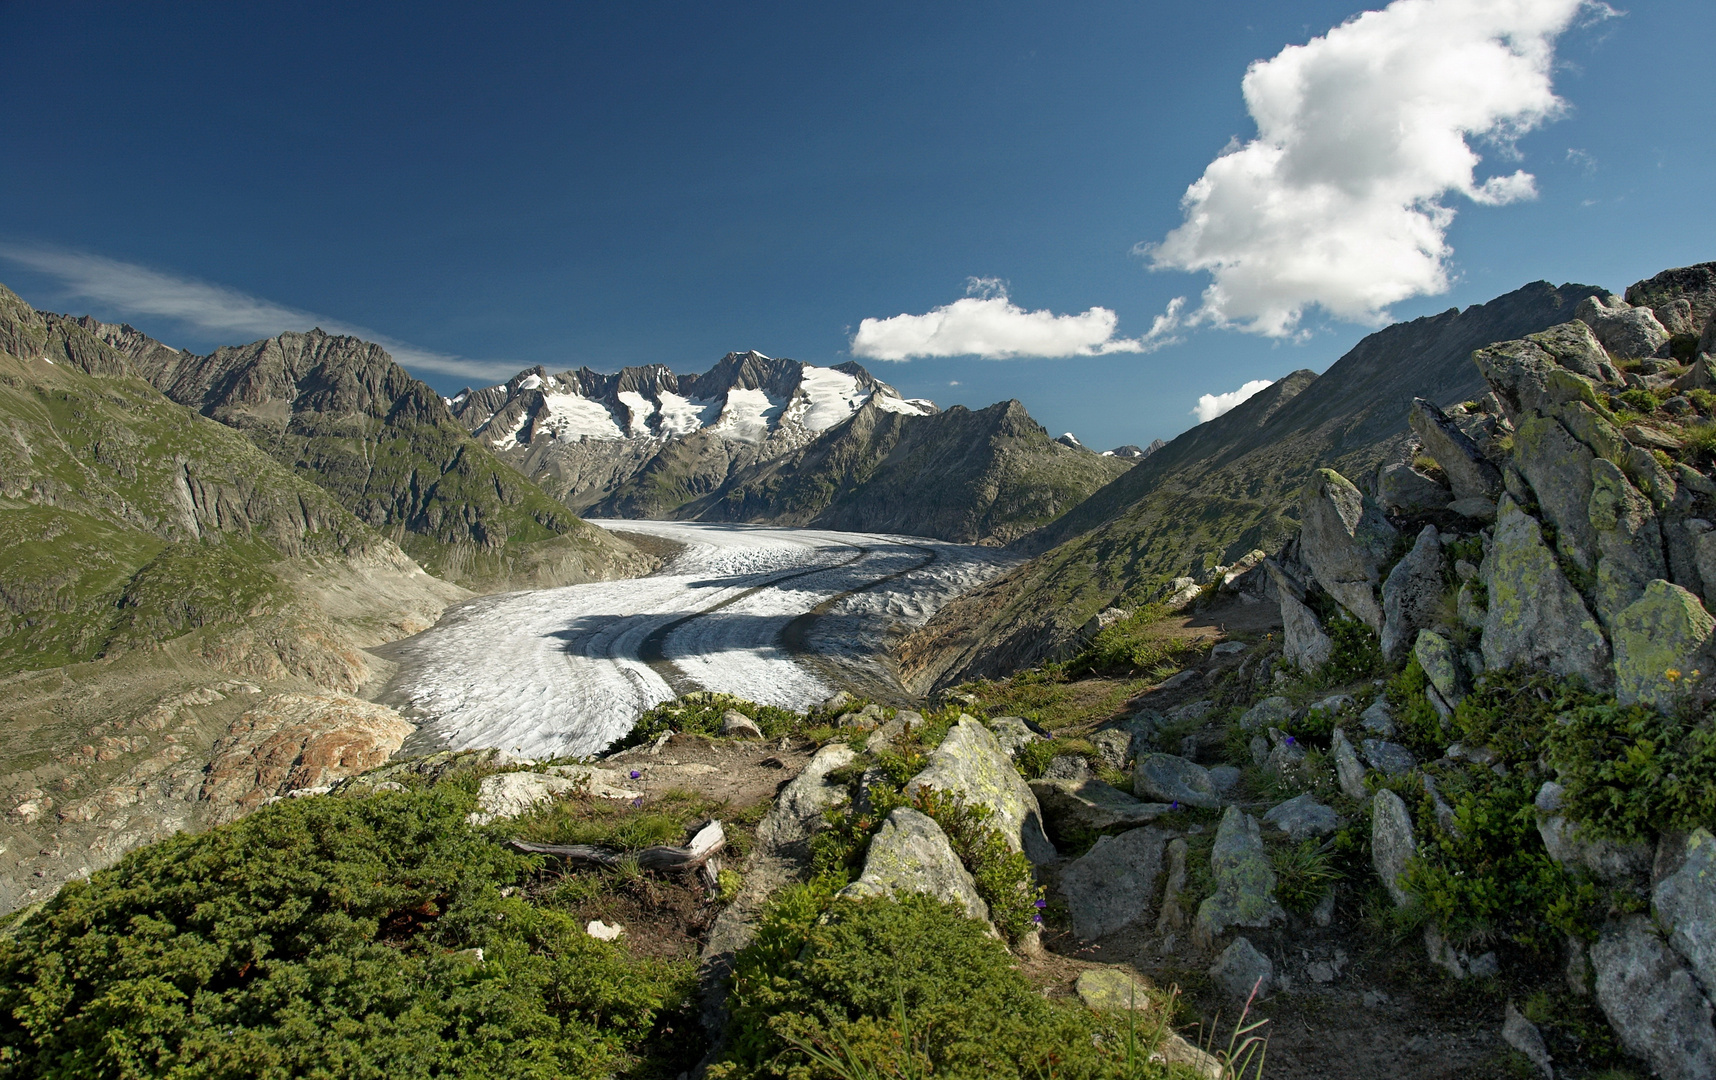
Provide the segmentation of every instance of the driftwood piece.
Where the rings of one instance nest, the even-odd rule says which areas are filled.
[[[685,847],[653,846],[630,854],[588,844],[566,845],[537,844],[515,839],[509,840],[509,846],[523,853],[556,856],[570,861],[612,867],[628,857],[634,858],[641,869],[657,872],[685,872],[698,870],[724,847],[726,837],[719,821],[711,821],[696,830]]]

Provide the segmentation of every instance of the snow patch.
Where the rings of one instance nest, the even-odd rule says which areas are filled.
[[[545,396],[545,403],[538,421],[538,429],[562,440],[569,441],[583,438],[599,440],[616,440],[624,438],[625,434],[605,404],[574,393],[554,393]]]
[[[743,441],[755,443],[765,441],[787,403],[773,398],[760,389],[753,390],[736,387],[728,391],[726,404],[713,430],[718,434]]]
[[[871,396],[871,392],[860,385],[856,377],[834,369],[807,365],[803,367],[799,389],[809,404],[799,421],[804,427],[813,432],[824,431],[850,418]]]
[[[669,391],[660,391],[660,432],[665,435],[685,435],[711,424],[720,416],[720,402],[694,400]]]
[[[621,391],[616,395],[629,412],[628,432],[633,437],[648,437],[651,433],[648,424],[649,417],[655,413],[656,405],[638,391]]]

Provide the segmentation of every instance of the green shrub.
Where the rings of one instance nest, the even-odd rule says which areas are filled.
[[[1394,715],[1398,741],[1422,755],[1438,756],[1446,742],[1441,718],[1426,696],[1428,679],[1416,657],[1412,655],[1403,669],[1388,682],[1385,693]]]
[[[989,823],[993,813],[985,806],[968,803],[955,794],[922,787],[912,805],[935,820],[947,836],[951,847],[972,875],[978,892],[989,907],[990,920],[1010,940],[1018,941],[1040,921],[1036,904],[1043,896],[1043,889],[1035,884],[1032,866],[1024,854],[1013,851],[999,831]]]
[[[1686,428],[1681,434],[1682,442],[1681,457],[1687,462],[1706,468],[1716,461],[1716,421],[1696,423]]]
[[[297,1077],[540,1077],[609,1074],[655,1034],[658,1017],[687,1001],[696,984],[689,963],[632,962],[623,948],[590,939],[567,915],[499,895],[535,865],[491,843],[464,821],[472,805],[465,792],[433,791],[286,801],[199,836],[179,835],[133,853],[85,883],[74,882],[0,944],[0,1076],[276,1078]]]
[[[1716,394],[1709,390],[1700,388],[1696,388],[1684,392],[1686,396],[1699,412],[1707,416],[1716,414]]]
[[[1648,707],[1590,703],[1568,710],[1546,729],[1545,743],[1566,790],[1564,807],[1569,817],[1594,834],[1622,840],[1650,840],[1656,832],[1691,829],[1716,823],[1716,731],[1707,719],[1691,723]]]
[[[750,1080],[767,1077],[934,1076],[948,1078],[1031,1078],[1167,1077],[1170,1070],[1139,1053],[1128,1064],[1124,1035],[1079,1005],[1063,1006],[1042,998],[1015,968],[1009,952],[957,908],[917,894],[831,903],[824,917],[809,914],[814,888],[806,887],[765,916],[758,939],[736,959],[733,982],[731,1039],[725,1060],[709,1070],[711,1080]],[[803,1048],[813,1048],[836,1065],[816,1061]]]
[[[1315,839],[1309,839],[1299,844],[1276,847],[1270,855],[1277,878],[1276,897],[1288,910],[1302,914],[1311,912],[1333,886],[1338,876],[1332,856],[1332,845],[1326,845]]]
[[[649,742],[666,732],[712,737],[721,735],[722,718],[728,710],[737,711],[754,721],[767,739],[772,739],[796,732],[806,725],[806,717],[792,711],[755,703],[726,694],[707,692],[696,692],[657,706],[645,712],[627,734],[614,741],[608,748],[609,752]]]
[[[1162,624],[1171,614],[1160,605],[1151,605],[1099,631],[1081,653],[1064,665],[1066,676],[1075,677],[1086,674],[1144,674],[1158,679],[1164,678],[1202,654],[1210,643],[1200,638],[1186,638],[1169,633]]]
[[[1311,681],[1316,686],[1331,687],[1344,685],[1372,678],[1381,673],[1383,664],[1379,638],[1368,626],[1343,612],[1325,620],[1325,627],[1333,643],[1330,658],[1315,673]]]
[[[1658,399],[1649,390],[1638,388],[1624,391],[1617,395],[1617,399],[1629,408],[1646,416],[1653,414],[1659,405]]]

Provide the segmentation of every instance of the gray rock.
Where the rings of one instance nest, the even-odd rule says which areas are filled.
[[[1187,915],[1180,901],[1186,886],[1188,844],[1184,838],[1175,838],[1168,843],[1166,850],[1168,865],[1167,881],[1164,887],[1162,904],[1156,924],[1156,932],[1169,940],[1167,951],[1171,951],[1172,938],[1187,926]]]
[[[773,806],[758,827],[757,844],[759,849],[769,852],[809,854],[802,846],[824,823],[824,812],[846,802],[849,797],[846,785],[828,780],[829,774],[846,767],[856,759],[855,750],[843,743],[831,743],[818,750],[802,771],[781,790]]]
[[[1380,738],[1391,739],[1396,736],[1396,728],[1391,709],[1385,697],[1380,697],[1360,715],[1360,723],[1364,730]]]
[[[1316,801],[1310,793],[1305,793],[1277,805],[1264,814],[1263,821],[1274,825],[1296,842],[1316,836],[1326,835],[1335,831],[1339,824],[1338,817],[1333,809]]]
[[[1610,297],[1607,302],[1603,297],[1592,296],[1581,302],[1575,312],[1575,317],[1589,326],[1597,339],[1608,352],[1621,359],[1657,356],[1669,342],[1670,336],[1650,308],[1631,306],[1619,298]]]
[[[1018,716],[999,716],[988,723],[988,730],[995,732],[995,741],[1002,752],[1010,757],[1034,742],[1042,742],[1042,737]]]
[[[1336,694],[1324,698],[1311,705],[1308,711],[1332,715],[1352,706],[1355,702],[1351,695],[1343,694]]]
[[[1211,713],[1215,707],[1214,702],[1206,699],[1189,703],[1170,710],[1167,715],[1168,720],[1173,724],[1194,723],[1203,719]]]
[[[1428,680],[1445,702],[1456,705],[1465,696],[1468,679],[1462,658],[1452,643],[1433,630],[1425,629],[1418,633],[1413,651]]]
[[[1534,800],[1538,815],[1538,831],[1551,858],[1564,865],[1583,867],[1600,880],[1611,882],[1622,882],[1641,876],[1649,869],[1652,852],[1643,844],[1629,844],[1583,836],[1580,829],[1562,814],[1564,789],[1558,782],[1547,781],[1540,788]]]
[[[1625,1049],[1648,1062],[1662,1080],[1707,1080],[1716,1075],[1716,1028],[1712,1027],[1709,1005],[1686,966],[1654,932],[1646,916],[1632,915],[1607,923],[1589,954],[1595,975],[1595,996]]]
[[[1673,872],[1664,875],[1652,891],[1652,910],[1658,922],[1668,933],[1668,943],[1687,963],[1707,994],[1716,994],[1716,840],[1708,830],[1700,828],[1674,841],[1675,851],[1670,861],[1678,863]]]
[[[925,721],[921,714],[911,710],[898,710],[894,718],[884,723],[873,732],[866,741],[866,749],[873,753],[883,750],[898,750],[900,744],[907,741],[910,735],[924,726]]]
[[[1493,521],[1496,515],[1496,504],[1493,500],[1475,497],[1455,500],[1446,508],[1451,512],[1466,518],[1485,523]]]
[[[1092,940],[1107,936],[1148,915],[1163,868],[1163,854],[1170,834],[1157,828],[1142,828],[1111,836],[1101,836],[1088,853],[1067,865],[1061,874],[1059,888],[1066,899],[1075,934],[1082,940]]]
[[[1279,696],[1271,696],[1256,703],[1239,718],[1239,727],[1244,730],[1261,730],[1269,727],[1282,725],[1292,718],[1294,711],[1292,704],[1287,698]]]
[[[1211,783],[1218,795],[1225,797],[1236,787],[1242,776],[1241,770],[1231,765],[1216,765],[1207,769]]]
[[[1163,681],[1156,689],[1160,690],[1175,690],[1201,678],[1201,674],[1194,670],[1183,670]]]
[[[1284,733],[1274,728],[1270,728],[1267,733],[1272,746],[1265,763],[1267,768],[1279,773],[1291,770],[1302,764],[1306,757],[1306,750],[1295,737]]]
[[[870,842],[862,875],[839,893],[842,897],[893,896],[908,892],[920,893],[960,906],[970,918],[988,920],[988,907],[978,894],[975,882],[952,849],[944,832],[932,818],[909,807],[896,807]]]
[[[1130,827],[1148,824],[1171,809],[1167,803],[1145,803],[1098,779],[1090,778],[1078,780],[1044,778],[1030,781],[1030,787],[1047,819],[1056,822],[1065,822],[1081,828],[1099,831],[1119,827]]]
[[[1493,978],[1500,974],[1500,966],[1499,959],[1496,953],[1491,951],[1470,959],[1467,965],[1467,970],[1471,977],[1478,978]]]
[[[1409,749],[1399,744],[1378,739],[1365,739],[1360,743],[1364,758],[1371,767],[1389,776],[1399,775],[1410,771],[1417,766],[1416,758]]]
[[[729,709],[723,714],[721,732],[723,736],[753,739],[760,739],[764,737],[762,731],[752,719],[737,711]]]
[[[1496,343],[1474,351],[1472,358],[1481,375],[1491,388],[1508,419],[1516,425],[1530,413],[1553,414],[1560,405],[1576,401],[1595,403],[1598,398],[1593,381],[1557,364],[1551,355],[1532,341],[1516,340]]]
[[[1331,744],[1331,755],[1334,759],[1338,782],[1343,792],[1350,798],[1360,802],[1368,801],[1370,796],[1364,785],[1364,779],[1367,771],[1342,729],[1336,728],[1333,733]]]
[[[1131,732],[1115,729],[1108,729],[1094,733],[1090,738],[1105,765],[1117,770],[1125,769],[1131,760],[1133,736]]]
[[[1212,656],[1223,658],[1235,656],[1244,653],[1248,646],[1242,641],[1227,641],[1216,645],[1211,649]]]
[[[1344,609],[1379,633],[1383,627],[1383,612],[1375,597],[1382,563],[1389,557],[1398,534],[1376,505],[1347,479],[1331,469],[1319,469],[1301,490],[1300,554],[1320,584]]]
[[[1597,553],[1596,534],[1590,523],[1590,506],[1593,487],[1592,468],[1596,455],[1554,418],[1530,414],[1517,427],[1511,463],[1528,482],[1541,509],[1542,518],[1556,527],[1558,549],[1587,571],[1595,568]]]
[[[1311,609],[1284,591],[1280,597],[1280,606],[1283,622],[1284,657],[1302,672],[1309,674],[1326,664],[1333,652],[1333,642]]]
[[[1648,499],[1634,487],[1619,467],[1605,459],[1592,461],[1592,492],[1587,515],[1595,534],[1598,554],[1597,576],[1592,598],[1595,612],[1605,627],[1612,629],[1618,613],[1641,597],[1649,581],[1668,578],[1661,527]]]
[[[1222,952],[1209,970],[1212,981],[1230,997],[1245,1000],[1255,995],[1258,999],[1267,996],[1273,985],[1273,966],[1269,958],[1257,950],[1244,936],[1237,938]]]
[[[1087,637],[1093,637],[1102,630],[1130,617],[1132,613],[1130,610],[1109,606],[1090,618],[1081,628],[1081,632]]]
[[[1454,809],[1441,795],[1433,777],[1426,773],[1421,776],[1426,795],[1430,801],[1437,825],[1442,831],[1455,837],[1463,835],[1458,827]]]
[[[1383,789],[1378,791],[1372,801],[1372,838],[1373,864],[1383,884],[1398,907],[1405,907],[1412,903],[1412,898],[1401,883],[1407,863],[1416,853],[1416,842],[1410,817],[1403,801],[1391,790]]]
[[[1522,663],[1546,667],[1557,675],[1579,675],[1595,688],[1608,684],[1610,651],[1597,623],[1543,541],[1541,526],[1509,497],[1503,497],[1489,554],[1483,565],[1488,587],[1488,604],[1482,638],[1483,659],[1488,670],[1498,670]]]
[[[1044,771],[1043,776],[1048,779],[1081,782],[1089,776],[1089,767],[1085,758],[1078,755],[1059,755],[1051,759]]]
[[[639,797],[642,793],[623,786],[629,782],[617,771],[582,766],[566,768],[563,772],[579,769],[575,776],[558,773],[513,772],[490,775],[481,780],[475,810],[468,816],[471,823],[481,825],[525,814],[557,798],[564,798],[578,793],[618,799]]]
[[[1378,501],[1386,509],[1395,513],[1411,514],[1443,509],[1454,499],[1449,490],[1432,478],[1401,462],[1384,466],[1378,477]]]
[[[1439,534],[1433,525],[1427,525],[1420,532],[1412,549],[1393,569],[1384,583],[1382,591],[1383,622],[1380,640],[1385,659],[1392,664],[1401,663],[1420,632],[1434,625],[1439,615],[1444,590],[1442,549]]]
[[[1651,581],[1640,598],[1616,615],[1613,628],[1615,688],[1616,698],[1622,704],[1667,705],[1685,689],[1692,670],[1711,670],[1711,647],[1716,624],[1697,597],[1682,587],[1660,579]]]
[[[872,703],[859,710],[849,711],[838,716],[834,725],[840,728],[851,728],[863,731],[875,730],[886,720],[885,710],[879,705]]]
[[[1614,370],[1602,346],[1587,324],[1577,319],[1535,334],[1527,335],[1526,340],[1539,346],[1562,366],[1593,380],[1609,381]]]
[[[1454,499],[1460,501],[1476,500],[1493,503],[1502,490],[1502,478],[1496,466],[1483,456],[1476,443],[1467,435],[1434,403],[1422,398],[1414,399],[1408,418],[1410,425],[1428,455],[1437,461],[1448,478]]]
[[[1269,740],[1261,734],[1253,736],[1248,745],[1249,751],[1254,764],[1261,767],[1267,763],[1270,751]]]
[[[1210,859],[1215,893],[1200,904],[1194,928],[1195,935],[1206,947],[1230,927],[1263,928],[1286,920],[1286,915],[1274,896],[1276,877],[1263,845],[1257,820],[1235,807],[1228,807],[1218,830]]]
[[[1319,927],[1325,928],[1331,925],[1334,917],[1336,902],[1336,892],[1331,888],[1322,897],[1312,911],[1312,921]]]
[[[1186,806],[1216,809],[1222,804],[1206,769],[1181,757],[1160,753],[1153,753],[1139,758],[1133,773],[1133,791],[1137,798],[1166,803],[1179,803]]]
[[[1481,630],[1487,615],[1487,598],[1482,598],[1479,591],[1480,583],[1469,581],[1461,585],[1456,595],[1456,616],[1460,623],[1470,629]]]
[[[1100,967],[1087,969],[1080,973],[1075,983],[1075,991],[1088,1008],[1099,1011],[1114,1011],[1153,1008],[1154,998],[1148,985],[1136,979],[1126,972],[1117,968]]]
[[[962,716],[929,759],[929,765],[906,785],[906,794],[914,795],[925,786],[958,795],[967,803],[989,807],[992,815],[990,821],[1014,850],[1023,852],[1034,864],[1041,865],[1057,858],[1055,849],[1046,836],[1037,800],[991,732],[972,718]]]

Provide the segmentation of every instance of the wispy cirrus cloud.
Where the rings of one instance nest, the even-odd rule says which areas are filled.
[[[1210,273],[1211,282],[1184,324],[1230,327],[1272,337],[1293,336],[1311,306],[1344,321],[1375,325],[1389,320],[1388,305],[1408,298],[1445,292],[1450,283],[1448,231],[1456,214],[1450,195],[1493,207],[1536,197],[1535,177],[1519,168],[1479,179],[1480,156],[1472,144],[1488,144],[1503,161],[1517,158],[1516,140],[1566,111],[1552,84],[1556,40],[1565,30],[1622,14],[1599,0],[1396,0],[1380,10],[1366,11],[1319,37],[1252,64],[1241,84],[1257,133],[1249,142],[1232,141],[1182,197],[1183,223],[1158,243],[1137,246],[1154,268]]]
[[[887,318],[864,318],[850,345],[854,356],[877,360],[902,361],[922,357],[978,356],[987,359],[1050,358],[1148,352],[1169,343],[1164,336],[1177,325],[1177,308],[1158,318],[1150,333],[1140,338],[1115,337],[1119,318],[1112,309],[1096,306],[1077,314],[1058,315],[1046,309],[1031,311],[1014,304],[1000,278],[968,278],[967,296],[921,315],[903,314]]]
[[[508,379],[519,365],[469,358],[427,350],[366,328],[291,308],[229,288],[89,253],[48,247],[0,243],[0,259],[54,278],[63,289],[65,299],[92,301],[126,316],[154,316],[170,319],[205,333],[246,339],[320,327],[331,333],[355,336],[382,345],[399,363],[408,368],[476,379]]]

